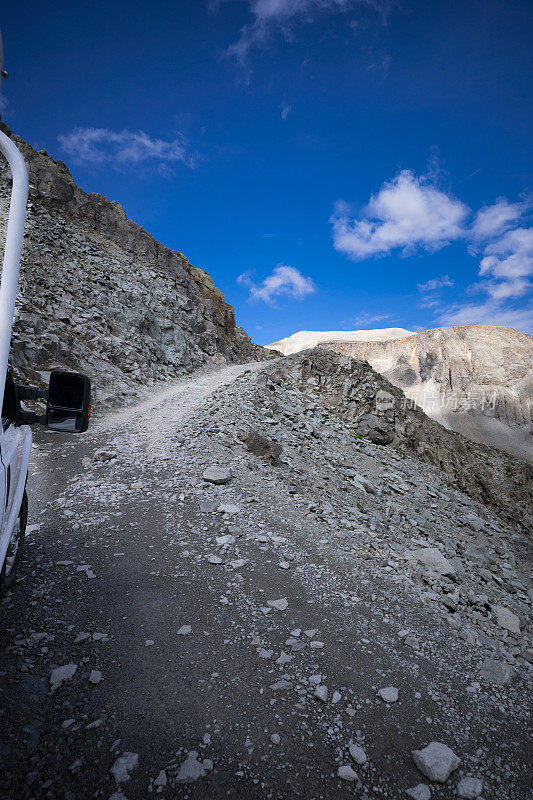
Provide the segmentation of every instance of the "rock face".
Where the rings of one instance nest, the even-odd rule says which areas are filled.
[[[207,273],[192,266],[183,255],[164,246],[138,225],[127,219],[121,205],[98,194],[87,194],[75,184],[65,164],[36,151],[2,124],[2,130],[14,140],[25,156],[30,178],[30,198],[10,362],[17,377],[39,383],[50,368],[80,369],[92,377],[95,400],[113,403],[125,400],[140,389],[210,363],[237,362],[264,358],[265,350],[253,344],[241,328],[235,325],[234,313]],[[0,235],[4,235],[10,191],[9,171],[3,158],[0,164]]]
[[[269,346],[286,354],[317,346],[368,362],[429,415],[450,429],[463,434],[474,441],[498,447],[518,457],[533,461],[532,411],[533,407],[533,339],[529,335],[510,328],[490,326],[465,326],[434,329],[415,333],[394,329],[331,333],[301,332]]]

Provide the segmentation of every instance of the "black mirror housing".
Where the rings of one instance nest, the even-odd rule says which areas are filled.
[[[45,427],[50,430],[81,433],[87,431],[90,415],[90,408],[91,386],[90,380],[85,374],[55,370],[50,373],[48,396],[45,418]]]

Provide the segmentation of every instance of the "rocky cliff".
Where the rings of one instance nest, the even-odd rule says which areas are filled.
[[[126,401],[144,387],[211,363],[240,362],[264,357],[264,353],[235,323],[234,313],[207,273],[192,266],[181,253],[173,251],[156,241],[148,232],[127,217],[119,203],[94,193],[88,194],[77,186],[65,164],[35,150],[2,124],[2,130],[14,140],[25,156],[30,178],[30,198],[10,362],[16,375],[35,382],[43,381],[51,367],[78,369],[92,376],[95,399],[108,404]],[[10,173],[3,159],[0,165],[0,231],[3,240],[9,201]]]

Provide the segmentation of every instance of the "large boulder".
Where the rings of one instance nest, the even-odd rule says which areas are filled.
[[[394,440],[395,436],[393,428],[386,422],[372,414],[368,414],[364,416],[359,424],[359,429],[369,440],[375,444],[384,445],[391,444]]]

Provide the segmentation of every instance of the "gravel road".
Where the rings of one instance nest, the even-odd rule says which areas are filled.
[[[529,795],[525,683],[480,687],[472,663],[472,639],[457,637],[431,605],[415,602],[386,566],[379,572],[347,557],[318,522],[310,520],[308,507],[282,495],[283,479],[258,469],[215,424],[215,412],[200,413],[227,386],[251,379],[265,364],[229,367],[187,379],[137,406],[99,420],[84,437],[38,433],[29,483],[30,527],[20,581],[0,608],[0,759],[2,800],[111,798],[137,800],[156,794],[170,798],[376,799],[482,797],[486,800],[526,800]],[[453,773],[443,784],[418,768],[411,753],[432,743],[439,742],[441,767]],[[219,467],[206,481],[208,467]]]

